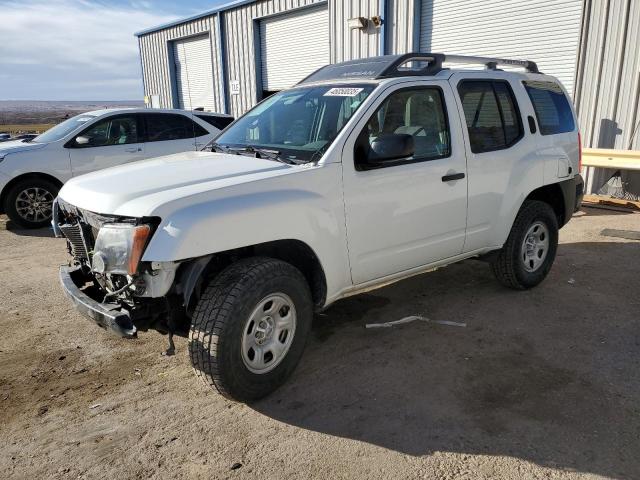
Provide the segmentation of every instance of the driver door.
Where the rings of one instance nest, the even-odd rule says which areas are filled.
[[[76,176],[98,170],[144,159],[145,157],[143,138],[141,126],[141,114],[119,114],[100,119],[88,127],[68,143],[66,146],[69,151],[72,175]]]
[[[343,180],[349,255],[353,284],[360,284],[430,264],[462,253],[465,237],[467,206],[466,158],[461,127],[452,90],[447,82],[409,82],[390,87],[366,113],[345,143],[343,154]],[[409,139],[414,145],[413,155],[388,161],[371,163],[371,146],[382,136]]]

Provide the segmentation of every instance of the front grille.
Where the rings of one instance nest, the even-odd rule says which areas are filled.
[[[90,253],[88,238],[89,240],[89,233],[90,227],[78,223],[73,224],[65,224],[59,225],[59,227],[64,236],[69,240],[71,247],[73,256],[79,260],[89,260],[89,251]]]

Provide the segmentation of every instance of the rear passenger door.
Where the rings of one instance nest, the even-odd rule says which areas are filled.
[[[464,131],[468,155],[468,177],[469,199],[467,219],[467,230],[464,251],[469,252],[503,243],[496,233],[511,212],[504,211],[519,200],[509,197],[512,193],[522,191],[519,165],[525,162],[534,162],[536,158],[526,156],[535,153],[535,145],[530,138],[525,138],[524,126],[519,106],[522,102],[524,93],[521,87],[518,99],[509,81],[500,77],[488,78],[486,73],[466,73],[462,76],[457,73],[452,76],[451,82],[456,92],[464,123]]]
[[[466,159],[456,104],[449,83],[434,81],[429,83],[413,81],[394,86],[384,92],[364,114],[346,141],[343,152],[343,183],[349,254],[353,283],[359,284],[434,263],[461,253],[465,235],[467,200]],[[415,151],[411,156],[368,166],[364,159],[373,142],[380,136],[412,135]]]
[[[146,125],[145,146],[146,158],[150,158],[198,149],[198,144],[205,145],[209,132],[189,118],[187,116],[175,113],[144,113]]]

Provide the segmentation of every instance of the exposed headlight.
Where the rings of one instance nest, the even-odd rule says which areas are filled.
[[[110,273],[128,275],[135,274],[148,238],[150,234],[150,225],[134,225],[119,223],[102,225],[97,235],[92,262],[92,269],[99,273]]]

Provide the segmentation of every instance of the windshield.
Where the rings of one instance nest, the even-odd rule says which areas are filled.
[[[47,143],[56,141],[62,139],[77,128],[83,125],[87,122],[97,117],[84,114],[80,114],[64,121],[31,140],[32,142],[41,143]]]
[[[372,84],[343,86],[319,86],[293,89],[281,92],[268,98],[238,120],[226,131],[216,138],[214,147],[245,147],[251,152],[261,148],[266,149],[286,160],[296,163],[317,160],[325,151],[354,113],[376,86]]]

